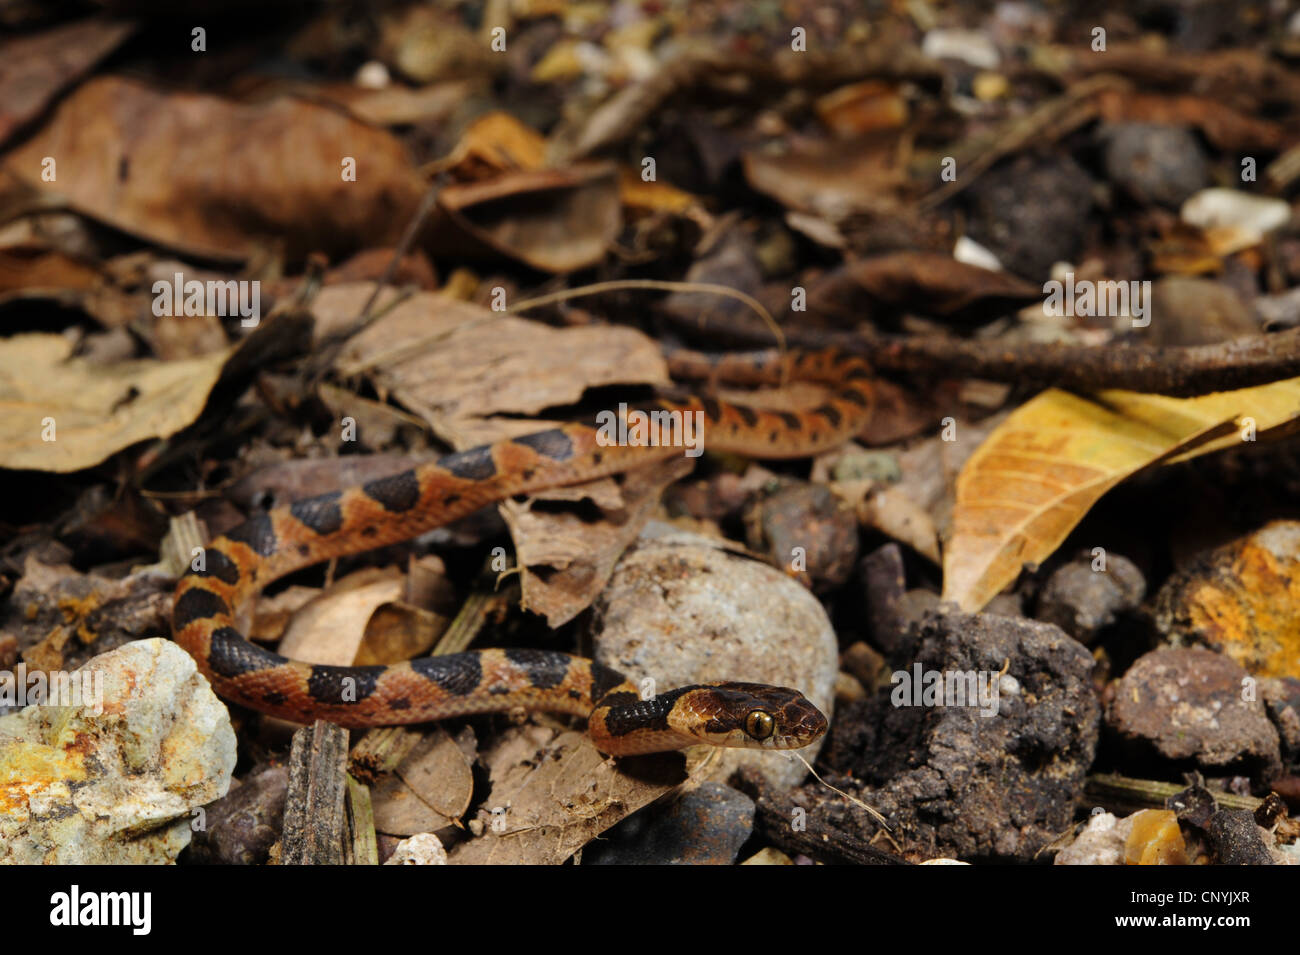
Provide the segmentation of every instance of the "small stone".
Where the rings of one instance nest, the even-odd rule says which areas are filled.
[[[752,833],[755,805],[748,796],[720,783],[704,782],[658,810],[644,810],[629,817],[583,850],[583,865],[663,864],[678,865],[729,865],[734,863],[740,848]]]
[[[1083,246],[1094,200],[1092,179],[1079,164],[1067,156],[1036,156],[1025,154],[1000,164],[976,180],[968,191],[971,216],[968,232],[972,239],[993,253],[1008,271],[1040,282],[1048,276],[1054,262],[1075,260]]]
[[[609,582],[593,606],[592,641],[595,659],[639,682],[650,678],[661,690],[713,680],[756,682],[796,688],[829,717],[832,711],[834,685],[839,668],[837,639],[823,606],[808,590],[770,566],[723,551],[716,540],[651,523],[633,548],[622,556]],[[786,753],[741,749],[714,750],[708,750],[707,778],[723,780],[740,767],[753,767],[779,790],[796,784],[806,776],[806,767]],[[822,744],[821,739],[799,753],[811,762]],[[704,754],[697,748],[688,751],[688,766],[696,766]]]
[[[1213,863],[1221,865],[1271,865],[1276,863],[1265,841],[1265,831],[1260,829],[1251,813],[1246,810],[1221,810],[1211,818],[1207,831],[1210,843]]]
[[[1122,820],[1108,812],[1095,812],[1082,832],[1067,846],[1058,853],[1054,861],[1056,865],[1187,865],[1186,847],[1176,815],[1172,810],[1139,810]]]
[[[1113,126],[1108,131],[1105,153],[1105,165],[1108,178],[1139,201],[1174,208],[1210,182],[1209,168],[1204,150],[1196,136],[1184,127],[1141,123],[1126,123]]]
[[[1153,750],[1162,758],[1181,764],[1190,763],[1205,772],[1221,775],[1229,771],[1247,771],[1269,776],[1279,769],[1279,740],[1261,701],[1242,689],[1249,684],[1244,669],[1225,656],[1198,648],[1161,648],[1138,658],[1120,680],[1108,687],[1107,725],[1125,746],[1143,758]]]
[[[1255,676],[1300,677],[1300,628],[1295,627],[1295,609],[1300,603],[1300,521],[1273,521],[1252,534],[1202,555],[1188,568],[1171,576],[1153,599],[1153,616],[1156,630],[1174,645],[1200,645],[1227,655]]]
[[[857,559],[859,538],[857,519],[852,508],[842,504],[824,485],[800,482],[787,484],[773,493],[758,498],[746,509],[745,520],[750,548],[767,553],[774,565],[787,570],[793,578],[809,585],[816,591],[832,588],[846,581]]]
[[[888,682],[888,674],[885,669],[887,661],[880,653],[864,642],[858,641],[848,647],[842,655],[841,660],[844,670],[858,681],[861,686],[873,690],[879,685]]]
[[[891,542],[865,555],[859,563],[859,575],[862,585],[868,634],[874,646],[888,652],[894,651],[906,628],[903,607],[906,583],[902,551],[897,543]]]
[[[1086,826],[1072,842],[1056,854],[1054,865],[1118,865],[1123,863],[1126,832],[1118,828],[1118,818],[1111,813],[1101,812],[1091,816]]]
[[[383,864],[388,865],[448,865],[447,853],[438,837],[432,833],[418,833],[399,842],[391,855]]]
[[[1247,245],[1257,243],[1268,233],[1284,226],[1290,221],[1292,213],[1289,203],[1280,198],[1255,195],[1240,190],[1223,188],[1209,188],[1192,196],[1181,206],[1180,215],[1184,222],[1206,230],[1234,229],[1239,231]]]
[[[1074,638],[1085,644],[1095,643],[1102,630],[1114,624],[1121,615],[1135,609],[1140,603],[1145,593],[1145,580],[1139,569],[1129,559],[1117,554],[1107,554],[1104,570],[1093,570],[1094,562],[1090,555],[1078,558],[1060,567],[1051,574],[1038,596],[1037,619],[1059,626]]]

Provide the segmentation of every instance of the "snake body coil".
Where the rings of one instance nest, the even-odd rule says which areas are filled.
[[[596,428],[572,424],[452,454],[369,484],[308,498],[254,517],[206,547],[200,569],[193,569],[178,581],[173,610],[173,637],[191,654],[219,695],[262,712],[300,722],[325,719],[350,728],[389,725],[524,708],[587,716],[589,736],[600,750],[611,755],[631,755],[701,744],[781,749],[804,747],[825,732],[826,718],[796,690],[757,684],[724,682],[682,687],[643,701],[631,681],[597,662],[556,652],[525,649],[493,649],[421,658],[389,666],[325,666],[293,661],[249,643],[234,625],[234,609],[277,578],[316,562],[409,539],[509,496],[592,480],[682,453],[681,446],[610,446],[601,443]],[[871,410],[870,370],[862,360],[829,351],[790,356],[781,370],[786,378],[815,381],[838,389],[821,407],[805,412],[770,412],[703,398],[659,402],[656,410],[703,414],[706,448],[764,458],[799,458],[833,447],[860,430]],[[772,367],[753,369],[756,377],[771,378]]]

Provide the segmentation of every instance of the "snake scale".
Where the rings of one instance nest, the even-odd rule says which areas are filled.
[[[327,666],[293,661],[248,642],[234,624],[235,610],[273,580],[313,563],[409,539],[510,496],[593,480],[683,453],[671,442],[657,446],[608,445],[596,429],[579,423],[567,425],[450,454],[398,474],[261,513],[210,543],[175,589],[173,634],[221,696],[261,712],[300,722],[323,719],[351,728],[411,723],[522,708],[586,716],[590,740],[606,755],[627,755],[677,749],[696,744],[773,749],[799,748],[819,738],[828,724],[823,714],[795,689],[724,681],[680,687],[643,700],[635,684],[598,662],[558,652],[530,649],[490,649],[420,658],[388,666]],[[832,448],[860,430],[872,410],[871,370],[863,359],[830,351],[795,353],[765,362],[752,358],[714,369],[726,377],[781,378],[819,383],[831,391],[822,406],[802,412],[768,411],[701,397],[657,401],[654,410],[703,415],[705,448],[761,458],[797,458]]]

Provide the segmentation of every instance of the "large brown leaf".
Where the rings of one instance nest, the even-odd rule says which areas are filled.
[[[123,230],[197,256],[240,260],[265,244],[282,243],[292,258],[318,249],[334,255],[376,245],[395,245],[426,187],[398,139],[330,107],[286,98],[246,105],[207,95],[161,92],[117,76],[92,79],[64,101],[46,128],[6,157],[6,168],[43,193],[62,198],[77,210]],[[57,180],[45,183],[41,177],[44,157],[55,159]],[[356,181],[343,181],[344,157],[356,159]]]

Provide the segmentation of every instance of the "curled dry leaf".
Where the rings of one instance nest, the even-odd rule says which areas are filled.
[[[1047,390],[1010,414],[967,461],[958,478],[951,537],[945,549],[943,599],[954,601],[965,611],[976,612],[1016,577],[1025,564],[1038,564],[1051,555],[1092,506],[1110,487],[1152,464],[1174,462],[1235,445],[1243,439],[1234,420],[1258,435],[1291,428],[1300,412],[1300,378],[1262,386],[1186,399],[1114,390],[1086,398],[1055,389]]]
[[[809,291],[810,305],[829,314],[859,320],[863,315],[900,309],[964,321],[982,320],[1042,299],[1042,288],[1005,272],[991,270],[961,262],[946,254],[915,251],[906,251],[877,256],[851,263],[829,274]]]
[[[438,194],[438,205],[446,220],[435,221],[429,230],[433,252],[465,255],[473,252],[503,255],[545,272],[564,273],[600,263],[621,228],[621,209],[617,168],[610,164],[588,164],[564,169],[537,169],[506,173],[484,182],[447,186]]]
[[[512,727],[484,757],[490,773],[491,791],[483,807],[483,834],[454,848],[450,854],[452,864],[559,864],[610,826],[661,796],[684,780],[680,757],[665,754],[616,763],[601,754],[583,732],[569,731],[558,734],[535,726]]]
[[[88,81],[63,102],[45,129],[6,157],[6,168],[41,192],[60,197],[78,211],[131,233],[204,258],[245,259],[262,245],[281,243],[291,258],[319,250],[335,255],[374,245],[395,245],[426,188],[398,139],[327,106],[284,98],[246,105],[207,95],[159,92],[132,81],[110,76]],[[43,158],[57,157],[57,180],[42,181]],[[356,180],[344,180],[346,156],[356,160]]]
[[[197,419],[229,355],[229,350],[180,361],[137,360],[102,366],[72,356],[73,344],[61,335],[26,334],[0,340],[0,467],[69,473],[98,464],[118,451],[145,439],[171,436]]]
[[[782,154],[759,151],[747,152],[742,159],[746,179],[753,188],[773,198],[791,210],[823,217],[835,221],[855,212],[904,213],[902,199],[905,177],[894,166],[895,144],[890,137],[877,136],[869,140],[833,141]]]
[[[343,578],[301,607],[293,616],[278,647],[279,652],[288,657],[310,663],[349,666],[357,662],[370,618],[383,604],[400,599],[404,591],[404,579],[397,569],[366,568]],[[391,657],[378,662],[396,662],[409,656],[378,654]]]

